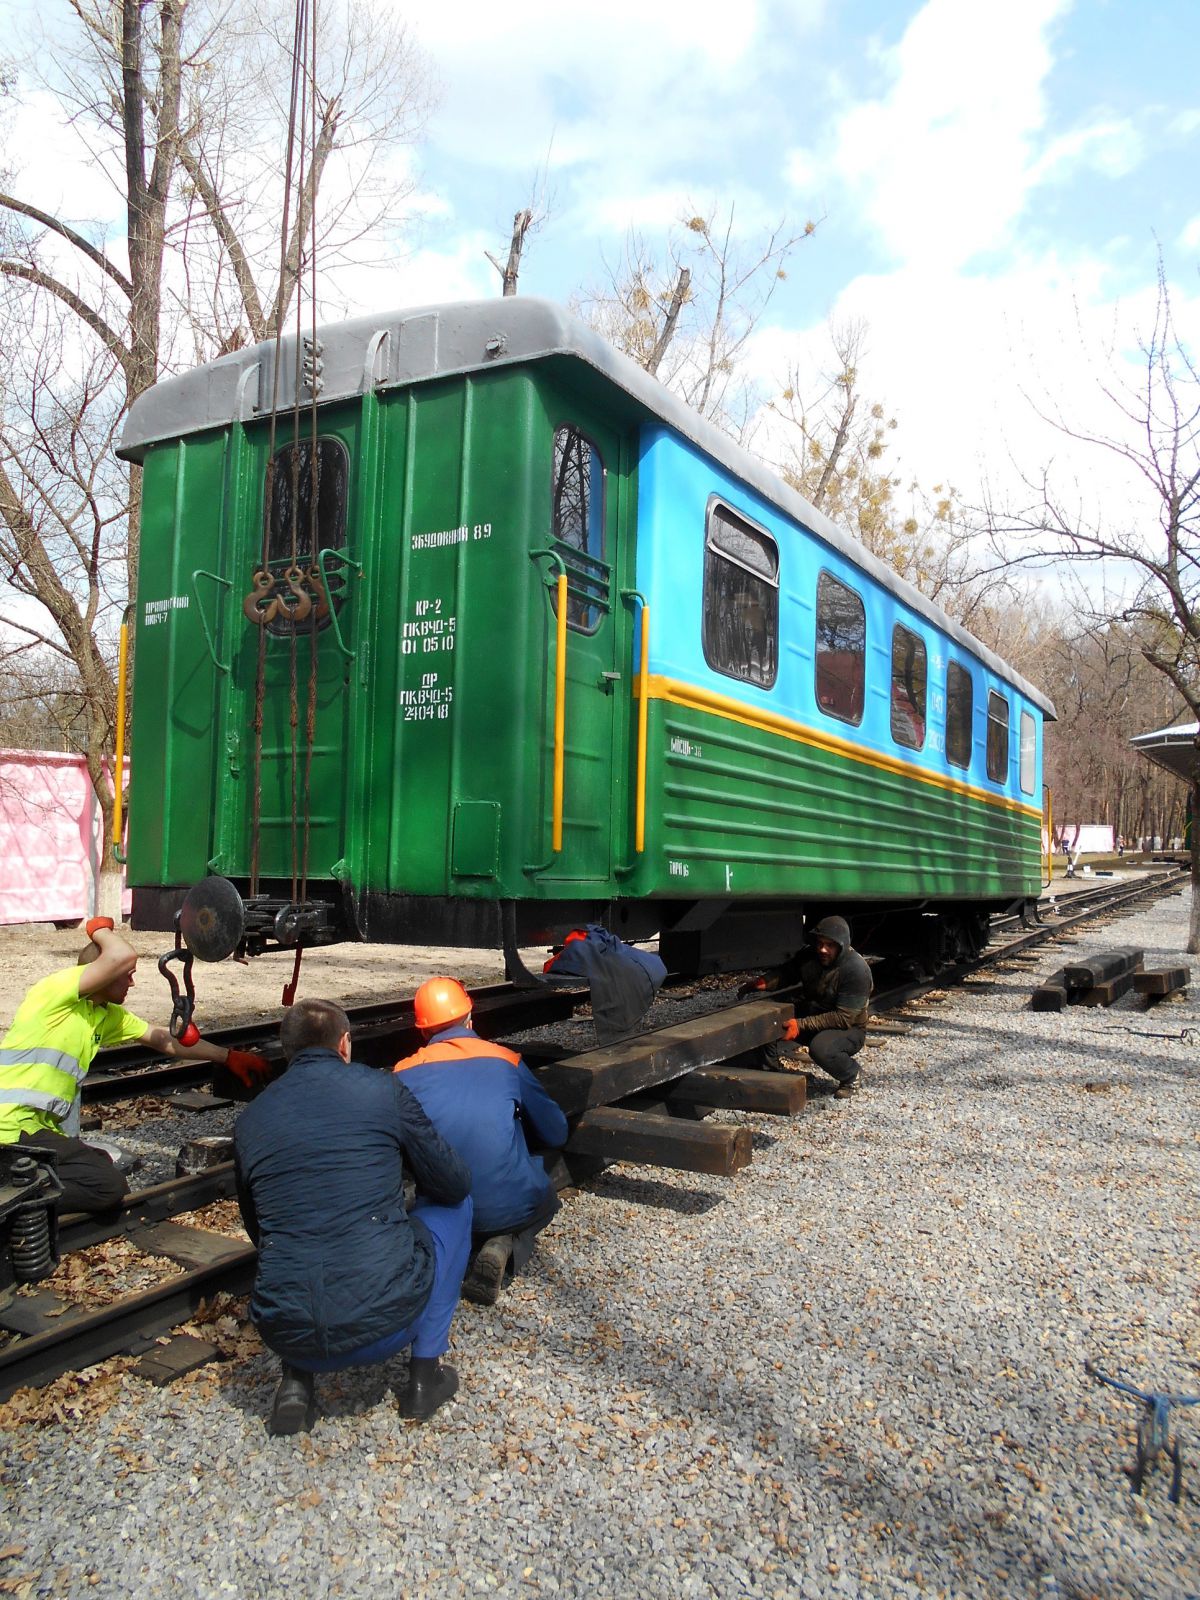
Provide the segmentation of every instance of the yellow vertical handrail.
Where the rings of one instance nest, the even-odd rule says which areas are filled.
[[[562,569],[557,576],[557,621],[556,638],[557,652],[555,682],[552,829],[552,849],[556,854],[562,850],[564,792],[566,659],[567,641],[567,574]]]
[[[649,682],[649,649],[648,645],[650,609],[643,598],[640,619],[640,655],[638,681],[639,690],[635,830],[635,853],[644,853],[645,844],[646,783]]]
[[[1048,785],[1044,785],[1044,812],[1046,828],[1045,879],[1045,885],[1049,886],[1053,878],[1053,838],[1052,815],[1052,791]]]
[[[128,644],[128,612],[120,625],[119,639],[114,767],[114,799],[112,845],[114,857],[122,861],[121,844],[123,818],[124,755]]]

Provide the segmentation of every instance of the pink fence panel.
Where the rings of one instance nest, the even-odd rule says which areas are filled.
[[[0,749],[0,924],[77,920],[95,914],[99,871],[110,842],[102,836],[102,815],[81,756],[46,752]],[[128,915],[132,895],[125,889],[122,902],[124,914]]]

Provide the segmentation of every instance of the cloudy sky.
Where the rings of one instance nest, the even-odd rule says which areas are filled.
[[[341,293],[360,310],[498,293],[498,277],[483,252],[505,253],[512,216],[540,184],[549,214],[528,248],[520,288],[560,300],[601,279],[633,226],[653,245],[682,214],[732,206],[749,239],[780,219],[820,224],[796,252],[750,355],[766,393],[795,361],[815,374],[827,357],[828,322],[862,318],[868,328],[862,387],[899,418],[895,441],[903,466],[927,484],[948,479],[970,496],[982,480],[1052,447],[1039,437],[1030,400],[1094,426],[1096,378],[1110,348],[1129,356],[1153,313],[1157,256],[1161,249],[1179,323],[1195,341],[1200,331],[1200,8],[1196,0],[746,0],[570,0],[374,0],[398,10],[429,57],[443,92],[411,171],[417,188],[401,254],[384,269],[348,278]],[[94,214],[97,185],[45,100],[28,100],[10,121],[8,158],[46,208]],[[0,14],[53,16],[30,0],[0,0]]]
[[[499,252],[540,167],[547,167],[551,215],[529,250],[521,288],[560,299],[601,276],[631,224],[651,239],[682,212],[734,203],[749,233],[780,217],[819,220],[818,232],[798,250],[753,355],[766,384],[796,356],[820,364],[829,319],[864,318],[869,328],[863,383],[898,416],[897,449],[925,482],[946,475],[964,489],[1033,446],[1027,395],[1086,421],[1094,392],[1097,351],[1132,351],[1153,310],[1157,251],[1161,248],[1181,325],[1200,331],[1200,7],[1186,0],[782,0],[604,1],[511,0],[504,5],[417,0],[402,8],[442,74],[445,95],[424,156],[424,185],[437,209],[426,218],[423,248],[396,276],[421,297],[495,293],[497,280],[482,251]]]

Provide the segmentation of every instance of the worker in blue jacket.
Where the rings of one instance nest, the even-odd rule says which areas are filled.
[[[401,1416],[424,1421],[458,1390],[454,1368],[441,1365],[471,1245],[470,1172],[440,1136],[400,1079],[351,1061],[350,1025],[343,1009],[325,1000],[302,1000],[287,1011],[279,1037],[289,1068],[240,1115],[234,1132],[237,1194],[247,1232],[260,1251],[250,1313],[264,1340],[284,1361],[269,1427],[274,1434],[294,1434],[312,1426],[315,1373],[386,1360],[411,1345],[407,1385],[399,1396]],[[406,1215],[403,1186],[404,1163],[416,1178],[417,1204]]]
[[[520,1271],[532,1255],[535,1238],[560,1208],[558,1198],[542,1159],[531,1153],[527,1139],[552,1150],[564,1145],[568,1132],[566,1117],[515,1052],[480,1038],[472,1031],[471,1000],[459,982],[442,976],[423,983],[415,997],[415,1020],[426,1042],[423,1048],[397,1063],[395,1069],[442,1136],[458,1151],[472,1172],[473,1229],[479,1246],[463,1281],[463,1296],[482,1304],[494,1304],[505,1276]]]

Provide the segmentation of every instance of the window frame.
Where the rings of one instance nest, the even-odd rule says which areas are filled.
[[[820,714],[849,726],[860,727],[864,719],[866,702],[867,622],[865,601],[862,593],[828,568],[823,567],[818,571],[814,609],[813,688],[815,703]],[[861,619],[861,649],[855,653],[860,667],[860,674],[857,684],[859,695],[857,715],[846,714],[822,703],[821,694],[822,671],[819,645],[822,586],[826,580],[854,598],[857,603]]]
[[[945,751],[947,764],[964,771],[970,770],[973,753],[974,680],[969,668],[956,658],[950,658],[947,663],[945,729]],[[968,691],[967,715],[965,720],[967,745],[965,759],[959,760],[951,750],[951,706],[958,697],[952,694],[951,679],[956,672]]]
[[[1037,759],[1037,720],[1030,711],[1022,707],[1019,713],[1019,785],[1022,793],[1031,796],[1036,793]],[[1026,742],[1026,727],[1029,731],[1029,738]],[[1026,762],[1028,752],[1028,768]]]
[[[568,590],[567,627],[584,636],[596,635],[611,610],[611,565],[607,560],[608,467],[599,444],[578,422],[565,417],[554,425],[552,434],[549,507],[551,544],[559,550],[572,552],[572,559],[563,558],[568,574],[568,583],[575,579],[577,592],[573,595]],[[591,465],[597,461],[600,467],[600,493],[599,516],[591,519],[591,527],[599,526],[600,553],[563,537],[559,530],[557,508],[561,503],[557,493],[560,480],[557,464],[559,435],[572,433],[591,450],[587,504],[591,506]],[[551,588],[551,611],[557,616],[557,593]],[[590,626],[584,619],[590,617]]]
[[[999,690],[989,686],[987,705],[987,732],[985,752],[985,768],[989,781],[1001,786],[1007,786],[1011,761],[1011,704],[1007,696]],[[1000,727],[1002,720],[1004,733],[1004,747],[1002,761],[996,761],[1002,770],[998,773],[993,770],[993,727]],[[1003,719],[996,715],[993,708],[996,703],[1004,707]]]
[[[890,729],[893,742],[903,748],[919,751],[924,749],[928,733],[928,648],[923,636],[902,622],[893,622],[890,664]],[[904,635],[918,647],[921,666],[922,704],[918,707],[911,697],[905,695],[902,704],[897,701],[896,647],[899,635]],[[901,722],[901,727],[910,727],[911,737],[903,737],[897,731],[897,709],[905,720]],[[920,720],[920,735],[918,739],[908,715],[909,711]]]
[[[720,495],[709,496],[705,511],[705,536],[701,596],[701,642],[705,662],[715,673],[766,691],[772,690],[777,682],[779,669],[779,605],[781,560],[779,542],[772,533]],[[723,562],[747,575],[769,593],[769,602],[763,607],[765,622],[763,640],[770,650],[764,650],[764,660],[769,660],[769,668],[760,675],[739,669],[737,664],[718,658],[709,623],[710,576],[714,562]],[[774,576],[768,577],[715,542],[714,527],[721,517],[742,527],[745,532],[764,542],[773,558]]]

